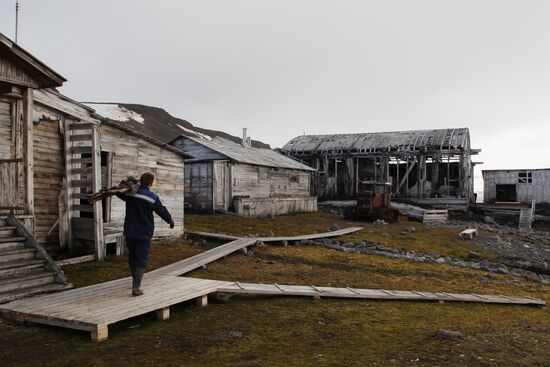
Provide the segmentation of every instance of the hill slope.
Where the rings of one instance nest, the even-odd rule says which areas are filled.
[[[96,110],[97,114],[112,121],[155,138],[163,142],[167,143],[180,135],[210,139],[214,137],[221,137],[239,143],[241,142],[241,137],[233,136],[222,131],[205,129],[198,127],[187,121],[173,116],[161,108],[137,104],[107,103],[103,103],[85,102],[84,104]],[[270,146],[260,141],[252,140],[252,146],[262,148],[270,148]]]

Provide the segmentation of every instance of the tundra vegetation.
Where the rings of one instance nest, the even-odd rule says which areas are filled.
[[[205,308],[197,308],[192,301],[173,307],[169,321],[157,321],[150,315],[133,318],[114,325],[110,330],[110,339],[101,343],[90,343],[88,333],[52,327],[20,323],[0,318],[0,339],[8,346],[0,349],[2,366],[98,366],[113,365],[166,366],[298,366],[547,366],[550,359],[550,310],[533,307],[453,303],[392,302],[342,299],[321,299],[256,296],[236,296],[225,302],[212,302]],[[315,245],[273,246],[253,247],[247,254],[238,253],[186,275],[194,277],[249,282],[406,290],[477,293],[532,296],[550,302],[550,285],[528,279],[435,263],[428,263],[334,250]],[[467,259],[475,252],[480,259],[494,260],[499,254],[481,250],[471,242],[458,239],[459,228],[427,226],[402,220],[401,223],[384,226],[361,223],[366,228],[354,235],[336,239],[342,242],[375,241],[390,247]],[[309,213],[266,218],[246,218],[216,215],[186,216],[186,229],[240,235],[293,235],[326,231],[335,224],[341,228],[359,224],[327,213]],[[125,257],[109,257],[106,261],[67,266],[65,270],[71,282],[79,287],[128,276]],[[193,239],[160,244],[152,247],[149,269],[157,268],[198,253],[214,245],[212,241]],[[494,235],[481,229],[480,237]]]

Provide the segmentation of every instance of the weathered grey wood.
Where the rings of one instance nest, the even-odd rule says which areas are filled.
[[[542,300],[529,297],[520,297],[488,295],[446,293],[437,293],[410,291],[393,291],[378,289],[342,288],[311,286],[281,285],[275,284],[262,284],[244,283],[240,282],[220,287],[217,291],[238,294],[258,294],[273,295],[296,296],[315,296],[339,298],[354,298],[388,300],[430,301],[465,302],[475,302],[499,304],[508,304],[542,306],[547,304]]]
[[[294,236],[268,237],[249,237],[252,239],[262,242],[272,242],[291,241],[310,240],[324,238],[336,237],[345,235],[357,232],[363,229],[363,227],[351,227],[329,232]],[[199,231],[186,231],[186,234],[199,236],[209,238],[214,238],[222,240],[230,240],[249,239],[247,238],[223,234],[203,232]]]
[[[33,103],[33,93],[31,88],[25,88],[23,98],[23,139],[24,145],[23,154],[25,171],[25,202],[26,212],[29,214],[34,214],[34,175],[33,134],[33,126],[32,117],[33,113],[32,109]]]
[[[97,202],[93,204],[94,222],[94,253],[97,260],[102,261],[106,255],[106,250],[104,240],[102,202]],[[94,127],[92,130],[92,165],[93,169],[92,178],[92,192],[98,192],[101,188],[101,145],[99,127]]]
[[[7,219],[8,223],[16,227],[19,234],[26,238],[27,244],[30,248],[31,247],[36,250],[40,257],[45,260],[47,264],[46,267],[55,273],[55,279],[57,283],[64,284],[68,284],[67,278],[64,274],[63,270],[57,265],[49,255],[45,249],[41,246],[38,243],[32,235],[27,229],[22,222],[17,219],[13,214],[10,214]]]

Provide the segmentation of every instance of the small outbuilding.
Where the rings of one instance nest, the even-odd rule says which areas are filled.
[[[315,170],[308,166],[270,149],[255,148],[250,146],[249,139],[243,138],[243,143],[239,144],[222,138],[202,139],[182,135],[170,142],[174,146],[195,158],[186,161],[185,170],[185,203],[187,211],[198,213],[212,213],[216,211],[232,211],[240,215],[253,216],[277,215],[295,212],[311,212],[317,210],[317,198],[310,195],[311,175]]]
[[[537,204],[546,203],[550,203],[550,169],[514,169],[510,170],[482,170],[484,182],[484,203],[507,202],[518,202],[526,204],[531,204],[533,200]]]

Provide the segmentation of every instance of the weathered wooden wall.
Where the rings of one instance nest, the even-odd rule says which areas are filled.
[[[305,197],[309,197],[309,179],[310,175],[309,171],[301,171],[286,169],[278,169],[267,167],[263,167],[246,164],[236,163],[232,165],[231,173],[232,185],[232,196],[249,196],[255,198],[264,198]]]
[[[517,200],[524,203],[530,203],[534,199],[536,203],[550,203],[550,169],[530,170],[507,170],[483,171],[484,185],[484,203],[493,203],[496,199],[496,185],[516,185]],[[525,182],[520,182],[518,175],[520,172],[531,173],[531,183]]]
[[[317,211],[317,197],[294,197],[292,198],[234,198],[234,210],[237,214],[247,216],[257,216],[261,217],[271,215],[277,215],[301,212],[312,212]]]
[[[3,57],[0,57],[0,81],[21,85],[33,87],[38,87],[37,81],[33,79],[30,75],[19,66],[13,62]]]
[[[178,237],[183,233],[184,210],[184,165],[182,156],[143,139],[107,125],[101,125],[101,151],[112,153],[112,182],[117,183],[131,174],[138,178],[143,172],[152,172],[156,178],[152,191],[158,194],[162,202],[169,210],[176,225],[172,230],[155,214],[155,239],[166,237]],[[111,205],[110,221],[122,225],[124,220],[125,212],[125,205],[123,201],[113,198]]]
[[[12,154],[13,144],[12,130],[15,102],[5,99],[0,99],[0,159],[6,159],[15,158]]]
[[[57,247],[59,244],[59,232],[58,227],[60,195],[62,191],[63,179],[65,175],[65,166],[63,150],[63,142],[60,130],[60,120],[56,120],[52,121],[41,119],[34,126],[34,141],[33,145],[34,157],[34,174],[35,222],[35,237],[39,243],[48,247],[53,246]]]
[[[190,163],[192,162],[185,164],[184,187],[185,185],[185,206],[190,212],[201,213],[211,213],[214,211],[213,200],[213,162],[200,162]]]

